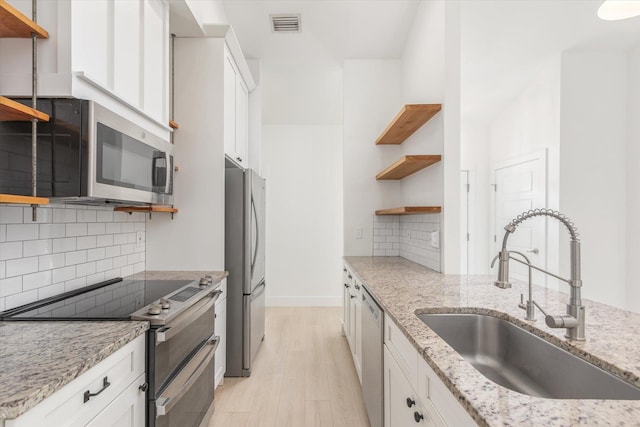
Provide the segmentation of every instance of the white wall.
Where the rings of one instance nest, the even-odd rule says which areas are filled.
[[[394,181],[376,181],[375,176],[401,156],[399,147],[387,145],[375,146],[375,140],[401,108],[401,63],[396,60],[347,60],[344,64],[344,233],[344,255],[349,256],[371,256],[373,252],[373,222],[375,210],[401,206],[402,200],[402,192],[401,183]],[[362,229],[362,239],[355,238],[357,229]]]
[[[582,264],[583,296],[619,307],[626,306],[625,258],[626,238],[626,204],[627,124],[627,55],[623,52],[565,52],[562,56],[560,174],[560,210],[568,214],[578,227],[582,244]],[[568,267],[568,251],[561,242],[561,266]],[[633,168],[638,168],[636,159]]]
[[[181,170],[174,175],[174,204],[179,210],[172,220],[168,215],[154,215],[148,226],[148,238],[147,269],[152,270],[224,270],[224,167],[223,116],[223,81],[224,39],[210,38],[206,39],[177,38],[175,44],[175,120],[180,126],[174,137],[175,163]]]
[[[637,263],[640,258],[640,223],[640,184],[640,168],[638,168],[638,159],[640,159],[640,121],[631,119],[640,117],[640,44],[628,53],[628,87],[627,122],[628,128],[626,162],[626,227],[625,232],[627,236],[626,243],[626,308],[640,313],[640,285],[637,279]]]
[[[343,81],[342,67],[329,59],[318,58],[316,62],[290,61],[263,61],[261,71],[263,129],[262,134],[262,164],[266,185],[266,305],[292,305],[296,306],[341,305],[342,217],[342,94]]]

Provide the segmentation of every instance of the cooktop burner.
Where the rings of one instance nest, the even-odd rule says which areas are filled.
[[[195,282],[190,280],[123,280],[118,282],[105,285],[92,287],[87,291],[82,290],[78,293],[38,302],[25,306],[25,311],[20,311],[7,313],[8,317],[2,320],[52,320],[119,319],[129,319],[131,314],[140,309],[186,285]]]

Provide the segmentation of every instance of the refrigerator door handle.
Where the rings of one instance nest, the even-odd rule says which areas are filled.
[[[266,288],[266,284],[264,280],[263,280],[254,290],[251,295],[251,299],[252,301],[254,300],[265,292]]]
[[[253,220],[255,221],[255,232],[256,242],[251,261],[251,278],[253,278],[253,275],[257,258],[257,255],[260,242],[259,238],[260,234],[259,225],[257,216],[257,212],[254,200],[253,195],[251,195],[251,207]]]

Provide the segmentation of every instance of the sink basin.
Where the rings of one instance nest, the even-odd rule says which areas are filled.
[[[640,389],[635,387],[574,355],[504,320],[485,315],[469,314],[420,314],[418,317],[482,374],[490,380],[514,391],[533,396],[558,399],[597,399],[640,400]]]

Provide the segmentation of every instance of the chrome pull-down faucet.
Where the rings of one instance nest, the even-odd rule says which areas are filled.
[[[501,250],[491,262],[492,268],[498,259],[498,275],[494,285],[503,289],[512,287],[509,278],[509,261],[513,260],[528,266],[529,270],[529,299],[525,305],[522,300],[519,306],[527,311],[526,320],[534,320],[535,306],[545,315],[545,323],[552,328],[566,328],[566,337],[575,340],[585,340],[585,308],[582,304],[581,297],[581,290],[582,284],[580,272],[581,267],[580,258],[580,243],[576,227],[568,218],[556,211],[545,209],[534,209],[519,215],[504,227],[505,233]],[[570,236],[570,259],[571,265],[570,278],[566,279],[533,265],[525,255],[521,253],[507,250],[507,242],[509,237],[523,221],[536,216],[547,216],[557,219],[568,229]],[[567,306],[567,315],[548,315],[532,298],[532,286],[531,269],[535,269],[570,284],[570,300]],[[513,257],[512,254],[517,254],[523,257],[524,261]]]

